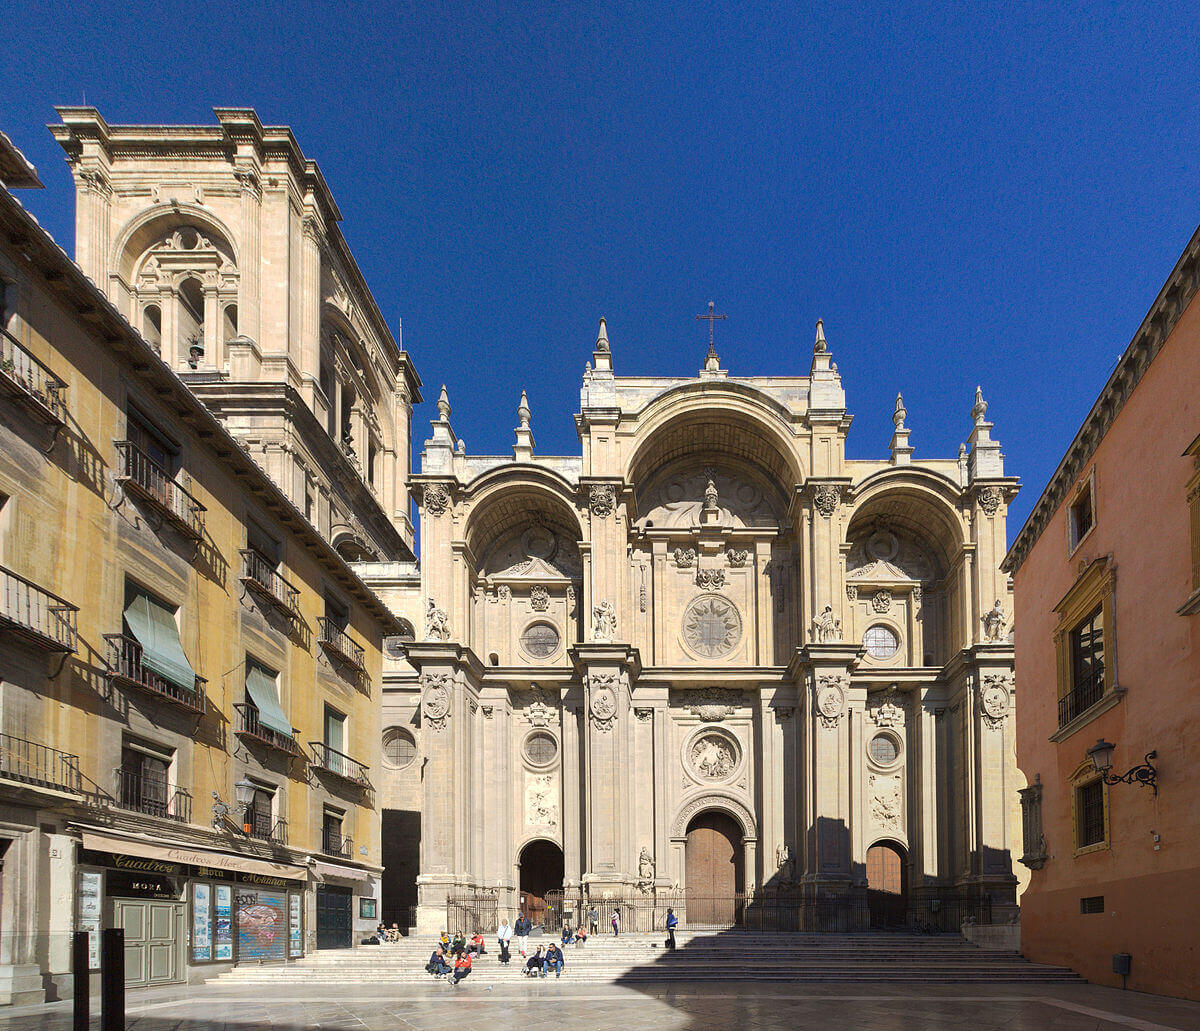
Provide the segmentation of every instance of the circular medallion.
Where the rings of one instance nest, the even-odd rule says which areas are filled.
[[[557,542],[553,533],[543,527],[534,527],[525,532],[522,538],[522,549],[527,557],[548,561],[553,558],[557,550]]]
[[[692,774],[701,781],[727,781],[737,769],[740,761],[740,750],[736,741],[731,734],[717,730],[708,730],[696,736],[688,746],[687,761]]]
[[[531,624],[524,630],[520,638],[520,642],[522,649],[535,658],[544,659],[554,654],[559,649],[560,637],[558,629],[549,623],[540,621]]]
[[[447,687],[438,684],[428,688],[425,696],[424,707],[425,714],[432,719],[441,719],[449,713],[451,698]]]
[[[733,651],[740,642],[742,634],[742,622],[740,614],[732,601],[719,594],[705,594],[695,599],[685,610],[682,623],[684,644],[697,655],[710,658],[724,656]]]
[[[982,694],[982,707],[986,715],[994,719],[999,719],[1005,714],[1008,704],[1008,692],[1002,687],[994,684],[986,687]]]

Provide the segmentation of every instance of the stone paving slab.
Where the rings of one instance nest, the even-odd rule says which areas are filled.
[[[497,1031],[719,1031],[951,1031],[1200,1031],[1200,1004],[1086,985],[981,988],[966,992],[954,986],[906,988],[894,985],[758,986],[739,994],[729,985],[660,985],[639,989],[611,986],[572,986],[569,979],[532,982],[521,986],[497,985],[472,977],[457,989],[445,984],[423,989],[385,991],[364,995],[353,989],[291,987],[265,995],[261,989],[201,985],[129,992],[127,1031]],[[0,1010],[0,1031],[71,1031],[70,1003],[57,1003],[39,1007]]]

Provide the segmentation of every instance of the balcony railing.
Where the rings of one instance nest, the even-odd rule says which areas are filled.
[[[123,809],[182,823],[191,823],[192,796],[187,790],[170,783],[166,779],[118,767],[114,770],[115,796],[117,804]]]
[[[334,620],[326,617],[318,617],[320,632],[320,642],[324,648],[349,665],[360,671],[365,671],[365,649],[352,640],[346,632],[338,626]]]
[[[242,560],[242,571],[241,580],[261,598],[267,603],[290,617],[297,616],[299,609],[299,590],[283,577],[271,562],[259,552],[253,549],[242,549],[240,553]]]
[[[73,653],[77,648],[76,607],[7,569],[0,568],[0,625],[39,646],[49,650]]]
[[[281,845],[285,845],[287,841],[287,822],[283,819],[272,820],[269,814],[249,813],[248,818],[249,836],[254,839],[261,840]]]
[[[265,726],[260,722],[258,708],[246,703],[234,703],[233,707],[237,713],[236,732],[239,736],[249,737],[289,755],[296,756],[304,756],[301,747],[294,737],[285,735]]]
[[[117,634],[103,635],[108,648],[107,663],[107,675],[115,683],[136,688],[194,713],[203,715],[206,711],[205,677],[196,676],[194,690],[186,690],[142,665],[142,646],[132,638]]]
[[[369,771],[367,766],[324,743],[323,742],[309,742],[314,754],[313,764],[320,769],[324,770],[364,788],[370,788]]]
[[[52,373],[48,367],[32,355],[6,331],[0,329],[0,387],[17,399],[44,422],[51,425],[63,425],[62,408],[66,393],[66,384]]]
[[[1104,694],[1103,680],[1098,679],[1078,686],[1059,699],[1058,704],[1058,721],[1060,729],[1065,726],[1078,716],[1100,701]]]
[[[36,786],[46,787],[77,794],[83,794],[83,784],[78,765],[78,757],[41,744],[5,734],[0,734],[0,778]]]
[[[126,488],[144,499],[156,508],[184,534],[197,540],[203,537],[205,508],[165,470],[142,452],[133,442],[127,441],[116,441],[119,463],[117,478]]]
[[[352,838],[325,828],[322,835],[321,850],[326,855],[350,858],[353,854],[353,847]]]

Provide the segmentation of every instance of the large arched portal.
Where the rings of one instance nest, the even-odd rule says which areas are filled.
[[[907,918],[907,899],[908,893],[907,860],[905,851],[900,845],[889,842],[879,842],[868,848],[866,859],[866,873],[871,926],[873,929],[904,926]]]
[[[744,854],[741,828],[733,817],[719,810],[707,810],[696,815],[688,824],[685,851],[687,922],[689,927],[714,926],[731,926],[740,922],[742,907],[739,897],[745,887]]]
[[[519,862],[520,873],[519,878],[521,909],[535,926],[543,924],[547,918],[547,894],[562,891],[564,872],[564,856],[561,848],[552,842],[539,839],[527,843],[520,853]]]

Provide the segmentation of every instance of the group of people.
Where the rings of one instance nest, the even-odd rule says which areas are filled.
[[[393,923],[390,928],[381,922],[378,926],[376,932],[376,937],[380,943],[387,942],[400,942],[402,937],[400,929],[397,923]]]
[[[499,949],[499,962],[504,966],[510,962],[513,939],[524,961],[523,970],[526,976],[545,977],[552,969],[558,978],[565,967],[565,956],[558,943],[551,941],[544,949],[540,944],[532,955],[528,955],[528,938],[533,928],[532,922],[523,912],[511,926],[503,916],[496,932]],[[471,973],[472,957],[486,954],[483,935],[478,930],[469,940],[461,931],[452,938],[443,930],[434,951],[425,969],[432,975],[448,979],[456,986]],[[564,921],[560,938],[563,947],[573,943],[578,948],[584,945],[588,937],[598,932],[599,914],[593,906],[587,913],[587,927],[581,924],[573,931],[570,922]],[[672,909],[668,909],[665,924],[667,933],[666,948],[675,950],[678,919]],[[619,936],[620,922],[619,910],[614,909],[611,921],[614,936]],[[384,939],[385,930],[381,924],[380,938]]]

